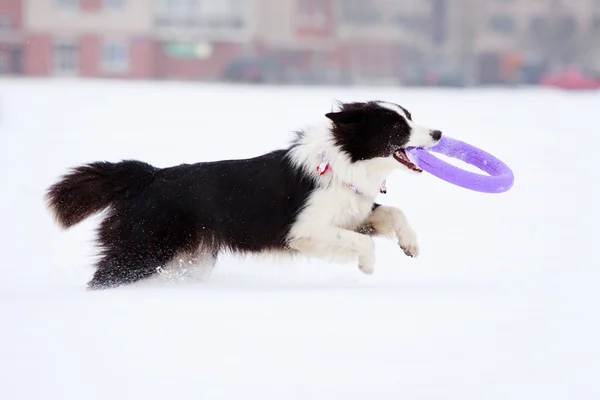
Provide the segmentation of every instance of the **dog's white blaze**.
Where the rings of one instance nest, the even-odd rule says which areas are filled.
[[[374,198],[378,195],[381,184],[386,178],[397,166],[397,162],[392,162],[387,158],[376,158],[352,163],[349,157],[336,146],[331,133],[332,123],[329,119],[325,119],[320,123],[306,128],[299,145],[291,152],[292,162],[300,167],[322,187],[339,186],[347,189],[352,194],[357,195],[345,185],[349,183],[362,191],[367,197]],[[324,150],[332,170],[323,175],[319,175],[316,168],[322,161],[318,154]]]
[[[406,119],[409,124],[411,123],[411,122],[408,118],[404,110],[400,107],[392,103],[384,102],[378,102],[377,104],[382,107],[388,109],[397,113],[401,116]]]
[[[433,146],[436,142],[432,136],[433,129],[419,125],[408,122],[411,127],[411,132],[410,137],[408,141],[405,145],[405,147],[426,147]]]
[[[384,158],[373,159],[352,163],[348,157],[335,146],[331,133],[331,123],[328,119],[324,124],[307,129],[299,144],[293,151],[291,156],[294,163],[305,170],[316,182],[317,188],[310,196],[305,206],[300,212],[288,236],[288,245],[302,253],[329,260],[347,260],[358,255],[360,268],[367,273],[372,272],[375,260],[373,240],[369,237],[352,231],[361,225],[370,214],[373,203],[379,192],[381,184],[397,166],[397,162]],[[316,168],[321,161],[317,153],[324,150],[331,169],[323,175],[318,174]],[[360,194],[353,191],[348,185],[349,183],[364,193]]]
[[[411,132],[409,140],[405,146],[408,147],[428,147],[434,145],[436,142],[432,136],[433,129],[431,128],[416,124],[408,118],[404,110],[400,107],[394,104],[385,102],[378,102],[377,104],[384,108],[388,109],[397,113],[404,118],[411,129]]]

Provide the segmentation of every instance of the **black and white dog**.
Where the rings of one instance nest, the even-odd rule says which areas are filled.
[[[333,261],[358,259],[358,269],[367,274],[373,274],[375,261],[373,235],[395,237],[406,256],[417,257],[419,250],[416,236],[402,211],[397,208],[376,204],[375,198],[384,188],[386,177],[396,168],[422,172],[409,159],[403,149],[410,147],[428,147],[438,143],[442,132],[414,124],[409,112],[401,106],[387,102],[366,102],[341,103],[339,111],[327,113],[321,124],[299,132],[288,148],[274,151],[254,158],[185,164],[161,169],[140,161],[96,162],[76,167],[48,189],[47,198],[49,206],[59,224],[66,229],[104,209],[108,211],[98,230],[100,257],[88,288],[107,288],[132,283],[151,276],[177,260],[185,259],[192,263],[204,258],[214,265],[220,252],[249,253],[281,252],[311,256]]]

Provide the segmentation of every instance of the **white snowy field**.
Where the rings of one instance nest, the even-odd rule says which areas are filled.
[[[599,211],[597,150],[600,145],[600,93],[570,93],[539,89],[479,89],[475,90],[239,87],[196,84],[0,79],[0,399],[7,399],[438,399],[600,399],[600,264],[598,252]],[[44,190],[71,166],[89,161],[137,158],[161,166],[204,160],[250,157],[287,144],[293,130],[320,119],[336,100],[382,99],[396,101],[411,110],[415,119],[492,152],[515,171],[515,187],[505,194],[481,194],[456,187],[427,174],[415,176],[397,172],[388,179],[388,193],[378,200],[402,208],[420,237],[421,257],[409,260],[393,242],[378,240],[376,275],[364,277],[353,264],[341,265],[309,260],[290,262],[229,257],[221,259],[211,279],[200,282],[153,282],[94,293],[85,289],[95,255],[92,240],[98,217],[65,232],[58,230],[43,203]]]

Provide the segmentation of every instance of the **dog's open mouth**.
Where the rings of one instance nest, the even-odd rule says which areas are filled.
[[[408,168],[414,171],[418,172],[422,172],[423,170],[421,169],[416,165],[410,161],[404,149],[397,149],[393,154],[394,159],[396,160]]]

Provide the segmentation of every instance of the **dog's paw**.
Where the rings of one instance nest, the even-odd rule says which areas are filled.
[[[365,274],[367,275],[371,275],[373,274],[375,269],[373,265],[360,265],[359,263],[359,270]]]
[[[401,236],[398,242],[399,246],[404,252],[408,256],[414,258],[418,257],[419,253],[419,246],[417,240],[416,233],[411,230],[405,230]]]

